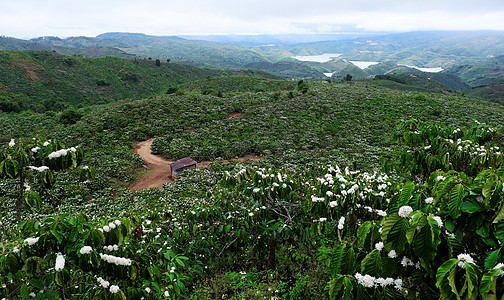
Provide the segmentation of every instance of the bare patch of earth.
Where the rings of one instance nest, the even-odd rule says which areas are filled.
[[[171,183],[174,181],[171,173],[170,163],[174,162],[174,160],[168,160],[156,155],[152,154],[151,147],[154,138],[140,142],[134,146],[134,152],[140,156],[141,156],[148,168],[148,170],[129,188],[131,191],[143,189],[158,188],[156,189],[163,190],[164,183]],[[257,161],[265,157],[264,156],[250,155],[242,157],[236,157],[231,160],[243,162],[247,160]],[[199,168],[211,165],[214,161],[204,161],[197,163],[196,167]],[[228,164],[229,160],[224,160],[223,164]]]

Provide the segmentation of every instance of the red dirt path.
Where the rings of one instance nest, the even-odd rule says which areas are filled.
[[[174,181],[171,178],[171,168],[169,164],[174,161],[166,160],[159,156],[153,155],[151,151],[151,146],[154,139],[153,138],[139,143],[134,147],[134,152],[142,157],[142,158],[149,169],[136,181],[134,185],[130,187],[130,190],[136,190],[154,188],[158,188],[159,190],[163,190],[163,184],[168,182],[170,183]]]
[[[134,146],[134,152],[140,156],[141,156],[148,168],[148,170],[129,188],[131,191],[143,189],[158,188],[159,190],[163,190],[163,183],[172,183],[173,179],[171,176],[171,168],[169,164],[174,160],[167,160],[159,156],[151,154],[151,146],[154,138],[148,140],[141,142]],[[243,157],[236,157],[231,160],[243,162],[247,160],[257,161],[265,157],[261,156],[248,155]],[[196,164],[196,167],[199,168],[209,166],[213,161],[204,161]],[[228,164],[229,160],[224,160],[224,164]]]

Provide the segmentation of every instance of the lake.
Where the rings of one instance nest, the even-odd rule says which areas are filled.
[[[380,63],[381,62],[365,61],[348,61],[350,62],[356,66],[362,69],[364,69],[372,65],[375,65]]]
[[[430,68],[421,67],[413,66],[402,64],[398,64],[399,66],[403,66],[416,69],[421,71],[424,72],[437,73],[443,71],[444,69],[440,67]]]
[[[317,62],[322,63],[327,62],[342,55],[343,54],[337,53],[325,53],[321,55],[300,56],[293,56],[292,58],[302,61]]]

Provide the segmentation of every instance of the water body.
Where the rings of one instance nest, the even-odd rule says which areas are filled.
[[[431,68],[427,68],[421,67],[413,66],[402,64],[398,64],[399,66],[403,66],[416,69],[419,70],[423,72],[436,73],[443,71],[444,69],[440,67]]]
[[[381,62],[365,61],[348,61],[361,69],[364,69],[372,65],[375,65],[380,63]]]
[[[321,55],[300,56],[293,56],[292,58],[302,61],[317,62],[322,63],[327,62],[342,55],[343,54],[337,53],[325,53]]]

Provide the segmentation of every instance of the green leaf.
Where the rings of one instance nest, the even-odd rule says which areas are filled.
[[[12,178],[16,178],[19,173],[19,166],[18,162],[13,159],[7,159],[2,162],[3,164],[3,173],[9,177]]]
[[[461,215],[461,211],[460,208],[462,204],[463,198],[465,197],[466,193],[465,189],[463,185],[459,183],[459,184],[455,185],[450,192],[449,200],[448,204],[449,210],[449,214],[454,218],[456,218]]]
[[[421,227],[419,232],[417,232],[413,241],[413,248],[416,254],[421,258],[428,262],[432,260],[436,256],[437,252],[437,246],[440,242],[439,237],[434,236],[430,225],[426,225]],[[437,241],[433,240],[437,239]]]
[[[352,300],[353,298],[353,294],[352,292],[354,288],[353,281],[353,280],[348,277],[344,277],[343,282],[344,287],[345,287],[344,291],[344,295],[343,299],[346,300]]]
[[[371,232],[372,222],[370,221],[366,221],[360,226],[359,227],[357,231],[357,238],[358,238],[361,245],[364,245],[367,235]]]
[[[471,213],[479,212],[481,211],[485,211],[486,209],[484,204],[477,201],[478,200],[473,199],[469,199],[469,200],[464,201],[460,207],[462,212]]]
[[[466,299],[476,299],[478,295],[477,289],[478,285],[478,273],[477,266],[473,264],[467,263],[465,264],[466,270],[467,293],[468,292],[467,297],[464,298]]]
[[[57,285],[62,286],[63,286],[65,282],[63,276],[63,272],[56,272],[55,274],[55,278],[54,280]]]
[[[485,260],[485,261],[484,265],[485,269],[491,269],[498,263],[500,255],[501,248],[498,249],[493,251],[489,253]]]
[[[50,231],[54,237],[56,237],[58,244],[60,244],[62,243],[64,238],[62,234],[56,230],[56,227],[57,223],[56,223],[51,227]]]
[[[484,274],[483,274],[480,285],[479,290],[479,292],[483,295],[483,299],[497,299],[496,294],[496,283],[497,279],[500,275],[500,270],[498,269],[490,269]],[[492,291],[492,293],[489,298],[486,294],[488,294]]]
[[[381,253],[376,249],[375,248],[372,252],[368,253],[361,263],[361,273],[364,274],[368,274],[372,276],[380,276],[382,272],[382,268]]]
[[[342,287],[343,287],[343,276],[339,274],[338,274],[328,283],[329,289],[329,298],[330,300],[341,299],[338,296]]]
[[[415,184],[412,182],[407,182],[401,191],[400,196],[400,198],[399,207],[404,205],[408,205],[409,204],[409,200],[415,188]]]
[[[458,265],[459,260],[454,258],[444,262],[438,269],[436,275],[436,286],[439,288],[444,280],[447,278],[452,269],[456,268],[457,263]]]
[[[29,280],[30,284],[36,288],[40,290],[43,290],[44,288],[44,283],[39,279],[33,278]]]
[[[20,294],[22,298],[23,299],[29,299],[29,293],[28,286],[25,284],[23,284],[20,289]]]
[[[493,221],[493,223],[498,223],[502,220],[504,219],[504,201],[501,201],[500,207],[498,212],[497,212]]]
[[[387,217],[384,223],[382,229],[382,240],[387,250],[395,249],[399,254],[401,254],[407,242],[406,234],[409,227],[409,223],[407,219],[403,218],[396,214],[392,214]]]

